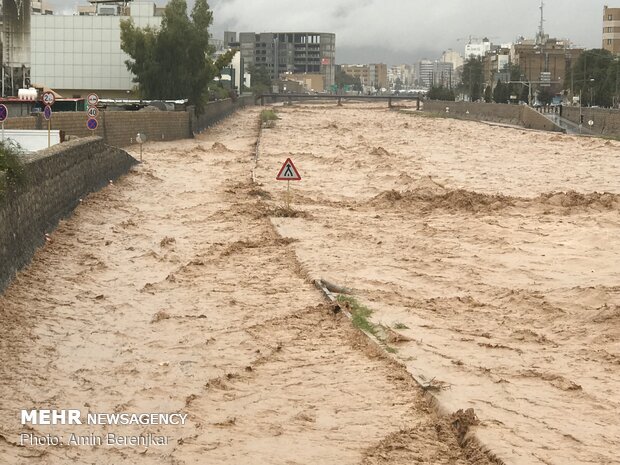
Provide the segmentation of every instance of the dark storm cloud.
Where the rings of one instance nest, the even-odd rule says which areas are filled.
[[[239,32],[284,31],[312,31],[335,32],[337,36],[337,59],[338,63],[353,62],[385,62],[389,63],[412,62],[421,58],[436,58],[444,50],[451,48],[462,52],[468,37],[488,37],[495,43],[511,42],[520,36],[533,37],[537,31],[540,17],[540,0],[522,0],[518,2],[510,0],[317,0],[211,0],[209,4],[214,11],[213,35],[220,38],[225,29]],[[620,6],[620,0],[577,0],[545,0],[545,31],[554,37],[571,39],[575,44],[591,48],[601,48],[603,5]],[[69,0],[54,0],[65,9],[74,9],[75,3]]]

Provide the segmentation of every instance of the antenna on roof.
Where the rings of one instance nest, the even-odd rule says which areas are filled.
[[[543,44],[545,36],[544,31],[544,0],[541,0],[540,9],[540,18],[539,31],[537,35],[537,44]]]

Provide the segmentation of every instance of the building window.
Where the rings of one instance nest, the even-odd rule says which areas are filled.
[[[612,15],[608,15],[607,19],[609,20],[607,21],[612,21],[613,19]]]
[[[612,44],[612,39],[607,39],[607,44],[610,45]]]

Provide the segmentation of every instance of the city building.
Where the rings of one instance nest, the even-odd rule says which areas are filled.
[[[160,27],[163,10],[151,2],[131,2],[127,7],[124,2],[114,3],[92,1],[90,6],[81,10],[78,15],[31,15],[31,78],[32,84],[51,88],[65,97],[84,96],[95,89],[103,97],[116,98],[132,96],[135,85],[132,81],[133,75],[128,71],[125,62],[130,57],[121,50],[120,31],[120,20],[131,18],[137,27]]]
[[[570,69],[584,49],[573,47],[570,41],[550,38],[545,38],[544,43],[539,43],[535,40],[524,40],[514,43],[510,51],[510,62],[519,66],[521,79],[530,83],[532,87],[532,92],[543,87],[548,88],[553,93],[558,93],[563,90],[566,71]]]
[[[288,73],[297,74],[320,74],[324,80],[324,88],[329,87],[335,83],[335,34],[331,33],[307,32],[269,32],[265,33],[241,32],[238,42],[246,71],[250,66],[264,67],[268,70],[273,80],[278,80],[282,74]],[[231,40],[233,33],[228,32],[227,40]]]
[[[416,65],[416,84],[424,88],[429,89],[434,86],[441,86],[451,88],[455,86],[457,82],[457,73],[452,62],[436,60],[420,60]]]
[[[456,51],[449,49],[450,50],[444,51],[440,59],[441,62],[452,63],[454,71],[456,70],[464,65],[464,58]]]
[[[320,74],[305,73],[301,74],[290,74],[282,75],[282,81],[286,83],[290,82],[294,82],[298,84],[301,91],[304,92],[323,92],[325,89],[323,76]],[[287,90],[292,91],[292,87]]]
[[[33,14],[53,15],[53,10],[46,3],[41,0],[42,1],[33,0],[31,4],[31,10]]]
[[[604,6],[603,29],[603,35],[602,48],[611,52],[616,55],[620,55],[620,8],[610,8],[606,5]]]
[[[510,70],[511,60],[510,55],[511,51],[511,47],[505,46],[494,48],[488,52],[483,59],[483,69],[485,85],[489,85],[493,88],[499,79],[500,80],[505,83],[511,81],[511,75]]]
[[[391,88],[394,89],[398,86],[401,89],[408,89],[414,87],[414,81],[415,75],[414,66],[406,64],[401,64],[399,65],[395,65],[388,68],[387,73],[388,82]]]
[[[341,70],[349,75],[359,79],[365,91],[371,91],[383,89],[387,89],[388,85],[388,74],[387,65],[382,63],[375,64],[345,64],[341,65]]]
[[[31,54],[31,26],[32,6],[30,0],[2,0],[2,7],[2,95],[16,95],[19,87],[26,87],[29,83],[29,74]]]
[[[435,70],[433,61],[428,60],[424,59],[417,62],[415,66],[416,83],[417,85],[427,89],[431,87],[434,81],[434,76]]]
[[[469,42],[465,46],[465,58],[475,57],[479,58],[484,56],[491,48],[491,43],[489,39],[485,37],[482,40],[470,37]]]

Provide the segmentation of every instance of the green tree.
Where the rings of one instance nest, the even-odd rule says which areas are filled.
[[[402,82],[400,78],[397,78],[394,83],[394,91],[399,92],[403,87]]]
[[[19,157],[21,150],[18,145],[15,144],[11,141],[0,141],[0,198],[3,196],[8,186],[23,181],[24,177],[24,169]]]
[[[204,106],[207,86],[220,73],[222,68],[229,64],[236,51],[232,50],[213,60],[212,56],[214,49],[209,43],[209,28],[213,20],[213,15],[206,0],[197,0],[190,15],[187,14],[187,4],[185,0],[170,0],[164,11],[161,28],[157,29],[149,27],[143,29],[136,27],[131,19],[121,21],[121,48],[131,57],[126,62],[127,67],[134,75],[134,82],[138,83],[140,95],[148,99],[172,99],[187,98],[200,112]]]
[[[542,87],[538,92],[538,93],[537,97],[541,104],[544,105],[550,105],[553,99],[553,95],[549,88],[547,87]]]
[[[504,88],[505,86],[498,78],[498,80],[494,89],[493,90],[493,100],[497,103],[507,103],[503,100],[505,92]]]
[[[447,88],[442,85],[440,86],[432,86],[427,95],[428,99],[432,100],[455,101],[455,95],[452,89]]]
[[[582,95],[582,104],[589,104],[603,106],[610,106],[618,101],[620,78],[620,58],[615,56],[609,51],[602,49],[585,50],[578,58],[573,65],[571,69],[567,70],[565,82],[567,89],[573,89],[573,95]]]
[[[493,99],[492,94],[492,90],[490,85],[487,85],[484,92],[484,99],[486,103],[491,103]]]
[[[251,89],[255,96],[261,95],[265,93],[270,93],[272,88],[272,81],[269,72],[265,66],[248,65],[248,71],[251,76]]]
[[[468,95],[471,101],[477,101],[482,97],[484,88],[483,69],[483,61],[481,57],[474,57],[472,56],[465,61],[462,73],[462,83],[460,89],[464,94]]]
[[[493,92],[493,100],[497,103],[508,103],[510,99],[510,95],[513,93],[513,88],[512,84],[506,84],[502,82],[499,78],[498,81]]]
[[[345,88],[345,86],[349,86],[355,91],[361,92],[363,89],[360,78],[352,76],[348,74],[341,69],[336,71],[335,77],[335,81],[337,88],[341,90]]]

